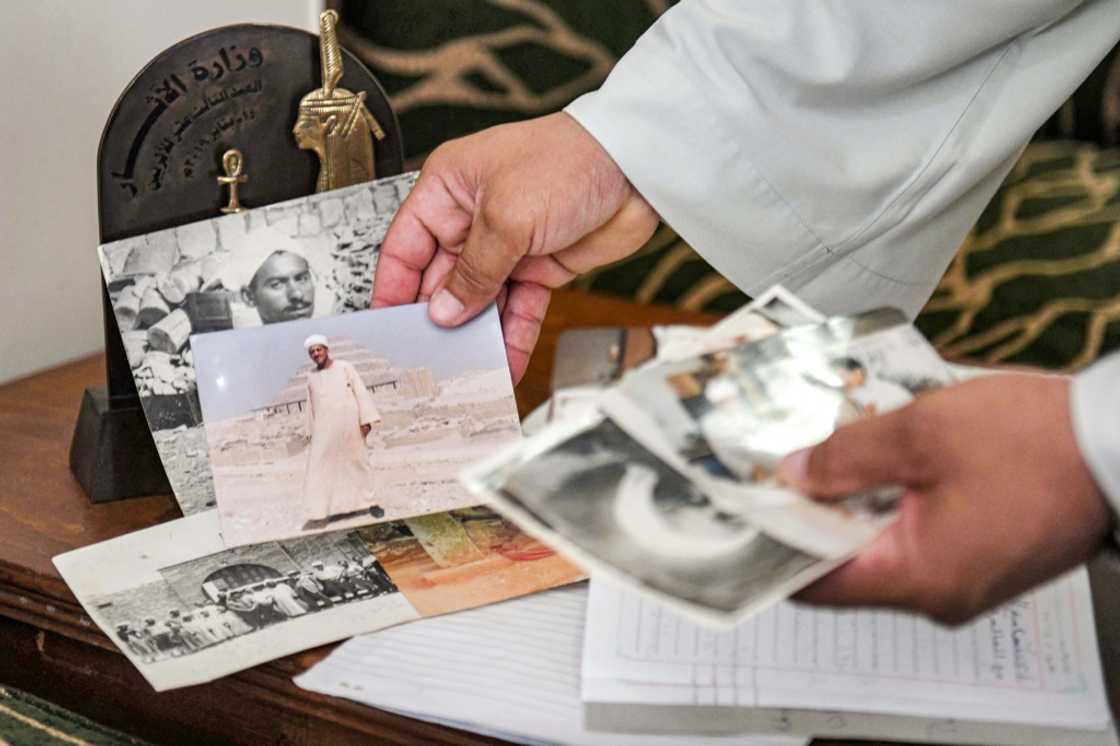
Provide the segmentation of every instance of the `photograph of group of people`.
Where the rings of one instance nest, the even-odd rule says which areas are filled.
[[[313,561],[309,571],[297,571],[232,588],[218,588],[214,582],[205,583],[202,588],[213,600],[184,609],[172,608],[162,614],[116,625],[116,634],[121,644],[148,664],[164,658],[186,655],[294,618],[356,600],[364,600],[384,594],[397,592],[397,588],[375,558],[367,557],[362,561],[339,560],[328,564],[320,560]]]
[[[120,647],[157,691],[205,682],[289,653],[418,618],[418,614],[357,531],[340,531],[231,549],[224,547],[217,511],[206,511],[54,557],[56,566],[94,622]]]

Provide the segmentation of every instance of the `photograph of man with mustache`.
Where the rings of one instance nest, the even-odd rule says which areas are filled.
[[[241,299],[249,306],[255,308],[264,324],[308,318],[312,316],[315,298],[315,281],[310,267],[305,257],[285,249],[279,249],[272,252],[256,270],[248,283],[241,288]]]

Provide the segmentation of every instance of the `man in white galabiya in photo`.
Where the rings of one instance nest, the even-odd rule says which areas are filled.
[[[853,357],[847,356],[831,360],[832,371],[840,378],[840,389],[856,411],[843,413],[837,422],[846,423],[862,417],[880,414],[900,408],[914,399],[913,394],[899,383],[876,375],[863,363]]]
[[[364,440],[374,425],[380,423],[381,417],[370,394],[353,365],[345,361],[331,359],[328,341],[324,335],[313,334],[303,344],[315,366],[307,375],[307,413],[310,448],[303,486],[305,529],[322,528],[332,519],[367,511],[378,518],[385,513],[373,503],[373,474]]]

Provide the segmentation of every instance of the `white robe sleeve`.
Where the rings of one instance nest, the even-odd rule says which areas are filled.
[[[1082,454],[1098,485],[1108,500],[1115,514],[1120,514],[1120,352],[1107,356],[1074,377],[1071,387],[1071,411],[1076,439]]]
[[[667,12],[620,61],[600,90],[577,99],[565,109],[597,138],[660,216],[722,273],[752,296],[780,281],[824,313],[850,313],[890,304],[916,316],[959,246],[1030,137],[1120,38],[1120,2],[1109,0],[685,0]]]
[[[310,437],[314,431],[314,421],[315,419],[312,401],[313,401],[310,383],[308,383],[306,390],[306,424],[307,428],[306,432],[308,437]]]
[[[356,399],[359,411],[359,421],[361,425],[374,424],[381,421],[381,416],[374,402],[372,395],[367,388],[354,367],[346,363],[346,372]]]

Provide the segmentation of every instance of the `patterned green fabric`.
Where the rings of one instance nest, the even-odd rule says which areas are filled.
[[[1104,59],[1059,110],[1041,128],[1036,138],[1051,140],[1059,139],[1091,142],[1104,146],[1114,146],[1120,144],[1120,45],[1109,52]]]
[[[555,112],[582,93],[598,87],[617,60],[672,2],[668,0],[428,0],[344,1],[337,3],[342,21],[339,40],[370,67],[390,96],[402,127],[407,159],[426,154],[442,142],[490,126]]]
[[[1023,363],[1073,371],[1120,344],[1120,322],[1116,321],[1120,268],[1117,259],[1119,151],[1095,146],[1120,144],[1120,51],[1113,50],[1067,104],[1045,125],[961,249],[917,324],[946,354],[988,362]],[[582,92],[596,87],[619,57],[672,1],[666,0],[448,0],[363,2],[340,0],[344,43],[365,60],[385,85],[400,116],[408,156],[414,161],[444,140],[492,125],[555,111]],[[642,250],[622,262],[575,281],[588,290],[687,308],[727,312],[747,299],[668,228],[663,226]],[[1078,141],[1044,142],[1055,137],[1076,137]]]
[[[919,327],[945,354],[986,361],[1034,365],[1071,371],[1080,369],[1104,353],[1120,347],[1120,149],[1099,149],[1094,145],[1075,142],[1039,143],[1031,144],[969,236],[918,320]]]
[[[18,690],[0,686],[0,744],[15,746],[143,746],[145,742],[105,727],[51,703]]]
[[[917,325],[945,355],[961,359],[1031,365],[1074,372],[1108,351],[1120,348],[1120,149],[1102,149],[1080,142],[1041,142],[1030,145],[962,246],[931,299],[917,319]],[[662,228],[650,243],[634,256],[579,280],[576,285],[592,291],[611,293],[690,309],[726,312],[745,302],[747,297],[712,269],[668,228]]]

